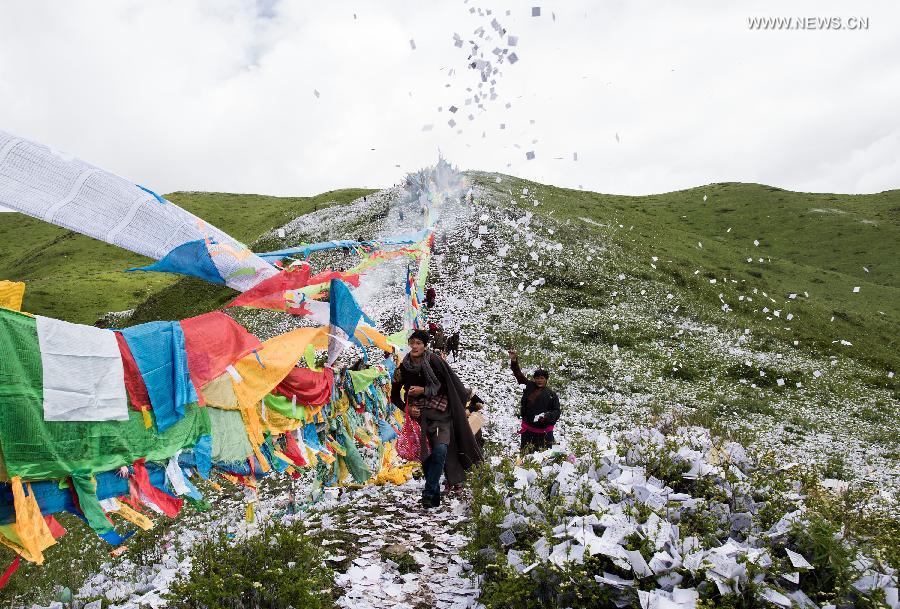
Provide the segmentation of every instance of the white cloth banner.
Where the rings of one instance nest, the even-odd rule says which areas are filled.
[[[122,360],[114,332],[36,315],[36,324],[42,361],[43,377],[43,399],[44,421],[73,421],[90,422],[128,419],[129,415]]]
[[[177,451],[175,455],[170,458],[165,469],[165,477],[167,482],[169,482],[177,495],[188,495],[192,492],[185,480],[184,474],[178,462],[181,451]]]
[[[227,234],[167,200],[121,177],[43,145],[0,131],[0,205],[155,259],[160,259],[176,247],[190,241],[209,239],[215,242],[213,262],[228,286],[243,292],[279,271],[251,252]]]
[[[329,339],[328,344],[327,365],[331,366],[344,350],[351,346],[346,333],[340,328],[336,326],[330,326],[330,331],[328,335]]]
[[[330,324],[330,303],[325,301],[320,301],[308,299],[304,301],[304,305],[310,312],[309,318],[317,324],[323,326]]]

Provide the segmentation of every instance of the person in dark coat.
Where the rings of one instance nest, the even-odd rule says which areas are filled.
[[[516,379],[520,385],[526,385],[520,403],[521,433],[521,450],[526,453],[544,450],[552,447],[554,441],[553,429],[561,414],[559,399],[556,393],[547,386],[549,372],[540,368],[534,372],[532,379],[528,379],[521,371],[518,360],[518,353],[514,350],[509,352],[511,369]]]
[[[469,390],[469,399],[466,406],[467,413],[470,419],[473,414],[478,413],[483,409],[485,405],[482,399],[477,395],[475,393],[474,389]],[[477,432],[473,432],[479,447],[483,449],[484,443],[483,428],[479,428]],[[472,426],[470,423],[470,429]]]
[[[433,331],[433,342],[432,344],[433,350],[441,354],[445,353],[446,351],[447,338],[441,326],[435,324],[435,327]]]
[[[483,460],[483,454],[468,423],[466,405],[470,394],[453,370],[440,356],[427,350],[430,337],[425,330],[416,330],[410,335],[408,342],[410,350],[398,367],[391,393],[392,402],[419,422],[422,430],[421,447],[421,459],[426,481],[421,503],[427,508],[438,507],[441,501],[440,480],[442,471],[449,486],[461,485],[464,480],[466,471]]]
[[[459,355],[459,350],[460,332],[456,331],[447,338],[444,350],[444,353],[448,354],[452,353],[454,362],[458,361]]]
[[[436,292],[435,287],[431,286],[427,288],[425,298],[425,303],[430,309],[434,308],[436,300]]]

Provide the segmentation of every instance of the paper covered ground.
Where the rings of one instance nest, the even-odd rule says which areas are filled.
[[[461,332],[462,352],[454,367],[488,404],[486,433],[491,466],[474,478],[465,500],[449,499],[440,510],[425,513],[417,504],[421,482],[329,491],[311,504],[308,479],[267,481],[251,524],[240,496],[212,496],[213,510],[181,519],[143,547],[104,561],[93,575],[71,587],[75,600],[96,607],[163,607],[172,581],[191,572],[193,547],[205,537],[225,532],[237,540],[275,521],[303,521],[320,536],[336,578],[321,594],[341,607],[603,606],[658,607],[727,606],[785,606],[897,606],[897,443],[897,390],[890,359],[862,357],[839,331],[833,332],[834,350],[794,343],[785,328],[819,314],[802,290],[775,294],[759,289],[734,269],[682,268],[684,255],[659,235],[637,234],[599,201],[566,201],[566,194],[505,176],[472,173],[472,201],[453,201],[442,208],[430,274],[439,298],[430,318]],[[345,205],[306,214],[263,237],[272,246],[346,238],[390,237],[422,228],[421,208],[397,186]],[[557,450],[516,462],[519,390],[508,368],[509,348],[518,348],[525,366],[548,368],[563,403]],[[354,293],[365,311],[383,327],[398,326],[403,314],[405,266],[400,262],[376,267]],[[234,316],[262,339],[287,331],[294,320],[275,312],[235,311]],[[859,518],[832,518],[844,528],[833,531],[817,519],[824,508],[857,510]],[[751,261],[765,273],[765,258],[747,238]],[[698,250],[727,246],[693,242],[682,246]]]

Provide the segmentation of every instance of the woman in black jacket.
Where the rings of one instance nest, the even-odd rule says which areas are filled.
[[[518,361],[518,353],[514,351],[509,351],[511,369],[519,384],[525,386],[520,405],[521,428],[519,432],[521,436],[521,451],[526,452],[534,452],[551,448],[554,442],[553,429],[561,414],[559,399],[556,393],[547,386],[549,372],[542,369],[535,370],[532,379],[528,379],[521,371]]]
[[[448,485],[459,485],[464,481],[466,470],[483,460],[483,456],[468,423],[466,405],[470,394],[453,370],[440,356],[426,350],[430,337],[425,330],[415,330],[408,339],[410,350],[397,369],[391,393],[392,402],[419,422],[422,430],[421,445],[421,458],[425,479],[422,502],[425,507],[438,507],[440,503],[440,479],[443,471]]]

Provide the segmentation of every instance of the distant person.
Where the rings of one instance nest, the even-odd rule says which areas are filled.
[[[460,343],[460,332],[458,330],[447,338],[445,350],[444,352],[448,354],[452,354],[454,362],[458,361],[459,357]]]
[[[530,380],[523,374],[519,366],[517,351],[511,349],[509,353],[511,370],[519,384],[525,386],[520,403],[521,427],[519,433],[521,437],[521,449],[523,453],[527,453],[545,450],[552,447],[554,442],[553,429],[561,414],[559,399],[556,393],[547,386],[549,371],[542,369],[537,369]]]
[[[402,210],[398,210],[399,216],[399,220],[402,221],[404,220],[404,214]]]
[[[470,390],[469,399],[466,407],[468,414],[470,426],[478,443],[479,447],[483,448],[484,443],[483,430],[484,417],[481,413],[485,405],[482,399],[476,395],[474,389]]]
[[[433,333],[432,343],[433,349],[442,355],[446,354],[447,338],[442,327],[436,324]]]
[[[433,286],[429,286],[426,292],[425,303],[430,309],[435,306],[436,298],[436,291]]]
[[[399,408],[406,410],[407,415],[419,421],[421,428],[422,466],[425,476],[425,485],[422,495],[422,505],[427,509],[441,506],[440,480],[442,472],[449,487],[459,489],[465,478],[465,471],[483,460],[483,455],[469,424],[466,406],[470,394],[451,367],[440,356],[427,350],[430,337],[426,330],[415,330],[408,339],[409,351],[398,367],[398,375],[392,386],[391,401]]]

